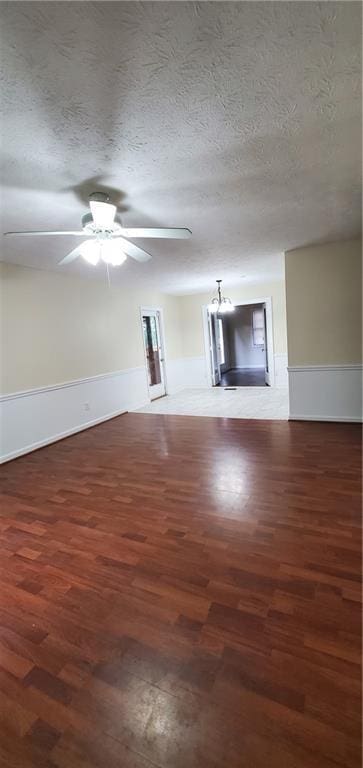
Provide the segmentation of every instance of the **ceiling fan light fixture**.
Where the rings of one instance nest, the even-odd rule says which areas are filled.
[[[79,252],[82,257],[90,264],[94,266],[98,264],[100,257],[100,247],[99,243],[95,240],[87,240],[79,246]]]
[[[120,246],[116,241],[109,240],[101,244],[100,248],[101,252],[101,259],[107,264],[114,266],[119,266],[123,264],[126,260],[127,256],[122,250]]]

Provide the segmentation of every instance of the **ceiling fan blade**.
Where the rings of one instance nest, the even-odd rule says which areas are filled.
[[[78,246],[69,253],[59,262],[58,261],[58,266],[63,265],[61,266],[71,263],[75,260],[80,256],[81,256],[80,247],[82,246]]]
[[[145,262],[149,261],[152,257],[151,255],[142,249],[130,242],[120,235],[116,235],[113,240],[117,239],[121,241],[122,245],[122,250],[129,256],[139,262]]]
[[[37,236],[60,235],[64,235],[85,236],[85,232],[82,230],[78,231],[32,231],[10,232],[5,232],[4,235],[7,236]]]
[[[189,229],[185,228],[122,228],[122,236],[129,238],[138,238],[185,239],[191,237],[192,233]]]

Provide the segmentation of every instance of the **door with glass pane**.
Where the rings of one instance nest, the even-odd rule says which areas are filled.
[[[166,394],[165,383],[163,344],[160,317],[160,312],[156,310],[143,311],[142,316],[143,335],[147,367],[148,382],[149,392],[151,400],[161,397]]]

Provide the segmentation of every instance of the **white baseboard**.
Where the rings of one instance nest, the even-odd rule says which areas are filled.
[[[335,421],[350,422],[362,422],[362,365],[355,364],[337,365],[293,366],[288,368],[290,412],[289,420]]]
[[[149,402],[145,367],[133,368],[55,385],[6,395],[0,398],[1,442],[0,463],[4,462],[88,428],[126,412],[141,407]]]

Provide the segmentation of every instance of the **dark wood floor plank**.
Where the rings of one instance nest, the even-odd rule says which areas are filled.
[[[1,467],[0,570],[0,765],[16,768],[242,768],[352,768],[360,767],[361,669],[361,458],[360,429],[357,425],[250,421],[206,418],[128,414]]]

